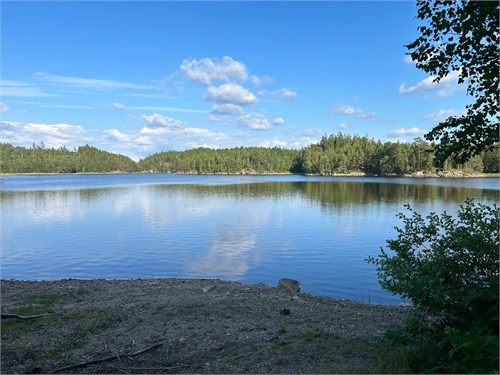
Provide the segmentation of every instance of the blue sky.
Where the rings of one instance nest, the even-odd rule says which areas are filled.
[[[412,1],[248,2],[173,2],[169,1],[135,2],[126,1],[92,2],[55,1],[51,2],[1,1],[1,25],[0,141],[25,146],[42,142],[49,147],[91,145],[138,159],[162,150],[182,150],[197,147],[222,148],[244,146],[299,148],[319,141],[324,134],[339,133],[366,135],[382,141],[413,141],[447,116],[460,114],[469,101],[463,85],[458,85],[454,74],[436,84],[406,56],[404,45],[417,38],[416,4]]]

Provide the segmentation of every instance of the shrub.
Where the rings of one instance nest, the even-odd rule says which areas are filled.
[[[499,221],[500,211],[496,205],[489,206],[469,200],[460,206],[456,219],[446,213],[439,215],[431,212],[425,219],[406,205],[412,216],[398,215],[405,225],[403,229],[396,227],[398,239],[386,241],[393,255],[382,248],[378,258],[369,257],[368,262],[376,265],[380,284],[383,288],[412,302],[419,312],[425,314],[407,324],[401,337],[418,344],[418,350],[433,354],[425,357],[435,371],[458,372],[485,372],[498,371],[498,338],[499,284]]]

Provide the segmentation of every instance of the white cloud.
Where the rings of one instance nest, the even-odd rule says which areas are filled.
[[[267,119],[262,115],[258,113],[245,113],[238,118],[237,123],[241,126],[252,129],[259,130],[264,130],[268,129],[272,126]]]
[[[231,138],[223,133],[216,132],[203,128],[187,127],[185,123],[179,120],[175,119],[155,113],[150,116],[141,115],[141,120],[145,126],[139,131],[139,135],[134,141],[141,144],[151,146],[151,148],[165,148],[182,149],[198,147],[218,148],[220,145],[224,145]]]
[[[337,104],[332,109],[333,112],[339,115],[353,115],[360,119],[374,121],[376,117],[376,116],[375,112],[365,112],[359,108],[354,106]]]
[[[403,58],[403,62],[406,64],[410,64],[414,65],[415,63],[415,62],[411,57],[410,55],[405,55]]]
[[[275,139],[273,140],[266,140],[268,139],[264,140],[257,146],[269,148],[278,147],[283,148],[287,147],[287,142],[280,140]]]
[[[374,121],[376,118],[376,116],[375,112],[370,112],[366,113],[362,113],[357,115],[358,118],[361,119],[365,120]]]
[[[285,120],[281,117],[278,117],[272,120],[273,124],[277,125],[281,125],[284,124]]]
[[[45,108],[49,108],[68,109],[95,109],[95,107],[82,105],[70,105],[58,104],[54,104],[52,105],[39,105],[39,107]]]
[[[225,56],[221,59],[203,58],[199,60],[195,59],[191,60],[184,60],[179,68],[189,80],[205,85],[209,85],[216,81],[221,81],[225,82],[238,81],[245,82],[248,78],[248,74],[246,66],[241,62],[234,60],[230,56]]]
[[[104,132],[110,139],[115,140],[121,142],[130,142],[131,140],[129,136],[123,133],[116,129],[105,130]]]
[[[225,115],[239,115],[243,113],[241,106],[235,104],[229,103],[224,103],[220,104],[215,104],[212,108],[211,113]]]
[[[337,105],[332,108],[334,113],[341,115],[358,115],[363,113],[363,111],[359,108],[354,107],[347,105]]]
[[[65,76],[53,75],[46,72],[38,72],[34,75],[47,82],[51,83],[64,85],[74,87],[109,90],[124,89],[129,89],[146,90],[153,89],[156,87],[149,85],[144,85],[132,83],[90,78],[85,78],[69,76]]]
[[[424,135],[428,131],[415,127],[411,127],[413,128],[400,128],[392,130],[389,134],[389,137],[394,138],[402,137],[413,136],[415,137]]]
[[[140,134],[158,135],[162,135],[171,131],[168,128],[164,127],[157,127],[151,128],[146,126],[140,130]]]
[[[273,82],[273,79],[270,77],[266,76],[260,77],[256,75],[253,75],[249,78],[251,78],[251,81],[254,86],[259,87]]]
[[[0,103],[0,112],[5,112],[9,111],[9,110],[8,106],[1,102]]]
[[[179,128],[183,126],[183,122],[179,120],[156,113],[150,116],[142,115],[140,120],[147,126],[161,127],[168,128]]]
[[[258,92],[259,97],[260,96],[268,96],[281,99],[287,99],[297,97],[297,93],[294,91],[284,88],[272,91],[262,90]]]
[[[112,105],[114,109],[121,110],[125,110],[127,107],[122,103],[116,102],[115,101]]]
[[[213,123],[218,123],[227,125],[231,123],[231,121],[229,121],[227,117],[218,117],[213,115],[209,115],[208,118],[209,121]]]
[[[348,129],[349,127],[349,125],[345,123],[341,123],[339,126],[340,129]]]
[[[458,85],[458,79],[461,72],[457,70],[452,72],[445,77],[440,80],[439,83],[434,82],[436,76],[430,76],[424,79],[413,86],[407,87],[403,84],[400,85],[398,89],[399,93],[404,94],[410,94],[429,91],[432,92],[436,92],[438,97],[449,97],[455,92],[464,88],[463,84]]]
[[[0,96],[3,97],[50,97],[55,95],[50,94],[43,91],[38,87],[35,86],[35,85],[22,82],[6,80],[0,80]]]
[[[57,124],[45,124],[33,123],[29,123],[24,125],[24,130],[31,133],[47,135],[65,139],[84,133],[83,127],[79,125],[72,125],[63,123]]]
[[[207,111],[205,110],[196,109],[188,108],[170,107],[154,106],[135,106],[133,107],[127,107],[127,109],[134,110],[142,110],[163,111],[174,112],[189,113],[207,113]]]
[[[439,110],[438,112],[430,114],[425,116],[424,119],[436,124],[441,122],[452,116],[454,117],[458,117],[462,116],[466,114],[466,110],[464,109],[456,110],[458,109],[449,109],[447,110]]]
[[[250,92],[237,84],[232,83],[228,83],[222,85],[218,87],[209,87],[205,96],[205,100],[214,102],[218,104],[229,103],[237,105],[248,105],[256,103],[257,101],[256,97]]]
[[[154,144],[149,136],[142,136],[138,137],[134,140],[137,144],[142,145],[152,145]]]
[[[290,143],[290,147],[298,149],[305,147],[311,144],[319,142],[323,133],[321,129],[317,128],[310,128],[305,131],[297,136],[292,138]]]
[[[62,123],[54,124],[32,123],[5,121],[0,121],[0,142],[3,142],[21,146],[29,147],[34,143],[38,144],[42,142],[48,147],[59,147],[64,146],[69,148],[87,143],[93,139],[85,136],[85,131],[83,127],[79,125],[74,125]]]

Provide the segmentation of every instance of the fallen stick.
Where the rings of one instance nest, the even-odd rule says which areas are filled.
[[[165,343],[161,342],[141,350],[135,352],[129,353],[123,353],[97,359],[82,362],[71,365],[66,366],[47,372],[50,374],[68,370],[89,365],[107,361],[115,359],[118,359],[122,357],[131,357],[139,355],[164,345]]]
[[[1,319],[14,318],[18,319],[27,320],[43,317],[47,316],[52,315],[52,313],[48,313],[35,315],[25,316],[14,314],[2,313],[1,315]]]
[[[187,365],[177,365],[177,366],[157,367],[125,367],[121,369],[126,370],[153,370],[158,371],[165,370],[163,371],[170,370],[186,367],[187,367]]]
[[[185,367],[189,367],[186,365],[169,366],[165,367],[123,367],[121,368],[108,364],[109,367],[118,370],[123,373],[129,374],[130,373],[126,371],[128,370],[135,371],[168,371]]]

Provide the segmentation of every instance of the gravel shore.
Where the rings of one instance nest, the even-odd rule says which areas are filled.
[[[54,281],[1,281],[2,338],[1,365],[3,374],[10,373],[313,373],[336,372],[380,372],[380,357],[385,345],[379,336],[390,326],[401,325],[412,309],[401,306],[367,304],[297,293],[289,289],[208,279],[67,280]]]

